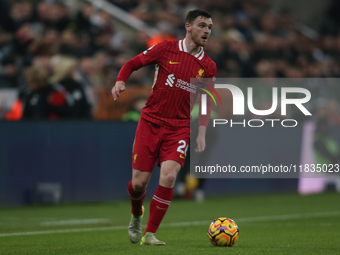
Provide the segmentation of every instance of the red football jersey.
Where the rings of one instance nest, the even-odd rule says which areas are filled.
[[[190,113],[197,96],[202,90],[197,90],[196,86],[190,83],[190,78],[214,78],[217,72],[216,65],[204,52],[202,47],[196,55],[192,55],[187,52],[185,40],[165,41],[151,47],[127,62],[122,68],[118,74],[117,81],[121,80],[125,81],[133,71],[138,69],[143,66],[154,64],[156,65],[153,86],[147,102],[141,113],[141,118],[162,126],[167,126],[173,128],[186,127],[190,127]],[[208,108],[207,115],[200,116],[200,125],[207,125],[209,121],[211,98],[208,96],[207,101]],[[200,87],[206,85],[199,85]]]
[[[196,90],[195,86],[189,82],[191,78],[212,78],[216,77],[216,64],[203,52],[203,46],[198,54],[192,55],[187,52],[185,43],[185,39],[173,41],[165,41],[155,45],[138,55],[143,65],[156,64],[156,67],[152,91],[145,106],[142,111],[141,117],[149,121],[159,125],[172,127],[176,128],[181,127],[190,127],[190,114],[194,102],[189,102],[196,98],[200,90]],[[196,94],[194,97],[190,96],[190,92]]]

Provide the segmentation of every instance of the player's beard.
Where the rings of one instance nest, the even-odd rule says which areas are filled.
[[[202,36],[205,36],[200,34],[200,33],[196,33],[198,34],[194,34],[193,37],[192,35],[193,41],[196,45],[204,47],[206,44],[208,40],[209,36],[207,35],[206,34],[207,39],[204,41],[203,42]]]

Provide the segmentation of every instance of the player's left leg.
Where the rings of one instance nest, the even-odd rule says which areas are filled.
[[[150,206],[150,213],[148,222],[141,244],[160,245],[165,245],[165,242],[157,240],[154,235],[156,232],[171,202],[173,194],[173,189],[176,179],[177,175],[180,170],[182,166],[177,162],[173,160],[166,160],[161,163],[160,178],[158,187],[151,201]]]

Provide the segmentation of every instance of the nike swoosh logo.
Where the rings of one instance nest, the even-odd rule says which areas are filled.
[[[157,207],[157,208],[163,210],[168,210],[166,208],[162,208],[158,206]]]
[[[180,155],[180,158],[185,159],[185,155],[184,157],[181,153]]]
[[[172,62],[170,59],[169,64],[180,64],[180,62]]]

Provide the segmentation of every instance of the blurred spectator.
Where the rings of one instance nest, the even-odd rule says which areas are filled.
[[[256,66],[256,73],[258,78],[275,78],[276,76],[275,67],[271,61],[266,60],[262,60],[258,62]]]
[[[134,40],[135,43],[134,43],[131,45],[132,55],[136,55],[142,52],[148,48],[148,45],[149,37],[146,31],[145,30],[142,30],[138,31]]]
[[[66,98],[70,107],[69,111],[64,114],[63,118],[81,119],[91,119],[91,106],[88,100],[85,90],[80,83],[75,80],[74,77],[75,73],[78,63],[76,59],[62,56],[56,56],[52,61],[52,67],[54,75],[51,82],[65,89],[67,93]]]
[[[157,13],[162,9],[162,5],[161,1],[153,0],[142,0],[141,2],[140,0],[138,6],[129,12],[133,15],[145,22],[152,25],[156,24],[158,20],[157,19]]]
[[[95,32],[95,29],[90,21],[91,18],[95,11],[94,8],[91,3],[85,3],[81,9],[78,13],[75,20],[76,26],[77,26],[76,29],[79,34],[90,34]]]
[[[338,13],[339,15],[340,9],[340,2],[336,0],[332,0],[325,14],[325,16],[322,24],[320,30],[321,34],[338,34],[340,31],[339,29],[340,25],[340,19]]]
[[[74,30],[68,29],[63,31],[61,37],[60,50],[59,54],[66,55],[72,57],[81,58],[81,57],[90,55],[91,51],[90,46],[89,44],[82,44],[81,40],[77,35]]]
[[[101,31],[112,34],[114,33],[114,27],[110,16],[108,12],[104,11],[99,11],[101,12],[95,12],[91,15],[89,20],[92,25],[96,27],[98,31]]]
[[[40,44],[37,49],[36,54],[36,55],[43,56],[48,56],[50,57],[58,53],[60,48],[60,42],[61,44],[60,37],[60,33],[58,30],[51,28],[47,28],[43,33],[40,42]]]
[[[36,67],[36,68],[45,70],[48,74],[50,76],[52,75],[52,71],[51,60],[50,56],[36,56],[32,61],[32,66]]]
[[[48,74],[44,70],[33,67],[28,67],[24,73],[27,84],[27,90],[21,94],[21,99],[23,103],[23,114],[22,119],[31,120],[38,120],[53,119],[59,114],[55,110],[53,106],[60,106],[66,104],[63,95],[59,95],[62,99],[57,102],[52,98],[58,95],[53,95],[53,89],[50,85],[48,79]]]
[[[94,83],[91,79],[91,77],[94,71],[95,65],[95,64],[92,58],[88,57],[83,57],[80,61],[80,63],[75,75],[76,75],[76,80],[78,80],[82,85],[83,83],[83,87],[90,88],[93,86],[100,86],[100,84],[98,84]]]
[[[14,42],[16,53],[25,56],[29,54],[35,54],[37,49],[39,46],[42,33],[42,30],[40,24],[24,23],[16,32],[14,38]]]
[[[104,80],[106,75],[108,71],[109,61],[109,59],[106,53],[101,51],[102,52],[97,52],[93,57],[93,65],[91,77],[92,82],[92,86],[95,87],[100,88],[98,87],[103,87]]]
[[[16,87],[16,84],[15,75],[17,71],[17,68],[15,64],[14,51],[14,49],[11,43],[11,38],[9,34],[4,30],[0,27],[0,88],[9,87]]]
[[[105,51],[109,53],[111,52],[111,44],[113,37],[113,33],[111,32],[99,31],[99,32],[95,34],[93,39],[92,42],[91,48],[91,52],[94,53],[98,51]]]
[[[61,32],[61,31],[65,30],[70,22],[69,16],[68,13],[68,8],[58,1],[53,2],[47,1],[45,2],[41,2],[38,8],[38,13],[42,22],[46,27],[53,28]]]
[[[10,5],[9,14],[9,18],[7,22],[6,29],[7,27],[8,31],[14,32],[18,30],[23,24],[33,22],[33,6],[31,2],[29,1],[15,1]]]

